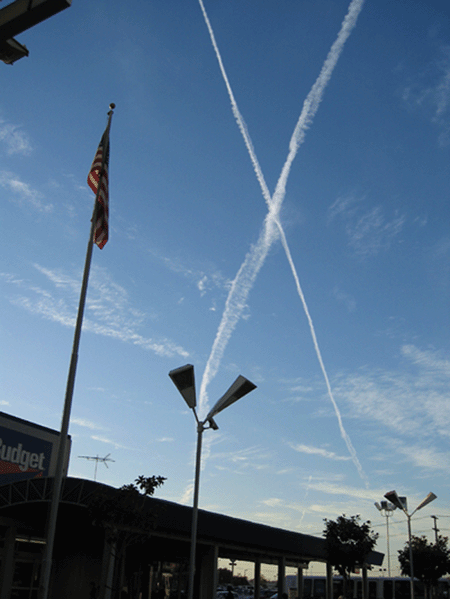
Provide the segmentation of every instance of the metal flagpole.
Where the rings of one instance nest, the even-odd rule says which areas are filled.
[[[67,382],[66,391],[58,449],[56,469],[51,497],[50,512],[48,522],[47,534],[40,579],[39,599],[47,599],[48,595],[57,517],[62,485],[64,465],[66,452],[68,431],[77,363],[80,338],[87,291],[97,217],[98,201],[105,169],[105,163],[109,147],[109,132],[115,104],[110,104],[110,110],[108,114],[108,121],[104,137],[106,141],[103,148],[101,166],[95,200],[90,233],[86,256],[76,324],[75,328],[73,346]]]

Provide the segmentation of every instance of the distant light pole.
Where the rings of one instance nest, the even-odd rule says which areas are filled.
[[[169,372],[169,376],[186,402],[189,408],[192,409],[197,423],[197,445],[192,520],[189,574],[188,593],[188,599],[193,599],[197,531],[198,513],[198,504],[202,437],[203,431],[211,428],[216,431],[219,427],[212,418],[218,413],[250,392],[254,390],[256,386],[244,377],[240,375],[222,397],[219,399],[203,421],[199,421],[196,410],[196,396],[194,372],[194,367],[189,364],[173,370]]]
[[[231,559],[229,564],[231,567],[232,568],[231,573],[231,583],[233,586],[234,572],[234,568],[237,562],[237,560],[233,559]]]
[[[388,568],[388,576],[391,577],[390,555],[389,534],[389,518],[392,514],[392,512],[397,508],[394,504],[387,501],[381,501],[381,506],[379,502],[375,502],[375,507],[386,517],[387,537],[387,546]]]
[[[416,508],[410,515],[407,510],[406,498],[400,498],[395,490],[394,490],[385,494],[384,497],[396,507],[402,510],[405,514],[407,518],[409,546],[410,568],[410,577],[411,599],[414,599],[414,580],[413,557],[412,545],[411,522],[412,516],[419,510],[433,501],[437,497],[434,493],[430,492],[427,496]]]

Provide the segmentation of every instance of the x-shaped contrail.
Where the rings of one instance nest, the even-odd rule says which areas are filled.
[[[243,136],[247,148],[268,209],[258,240],[247,254],[233,282],[227,298],[225,308],[202,379],[200,391],[200,409],[205,409],[207,402],[207,386],[217,372],[227,344],[235,328],[245,306],[251,289],[273,243],[280,236],[308,322],[314,346],[330,399],[333,405],[341,434],[360,476],[368,487],[368,480],[358,459],[356,452],[344,427],[339,409],[333,395],[318,343],[313,324],[279,216],[286,192],[286,186],[292,164],[318,109],[327,85],[345,44],[355,25],[363,6],[364,0],[352,0],[337,37],[330,50],[319,75],[304,102],[302,110],[290,141],[288,154],[272,197],[269,191],[244,120],[240,112],[227,76],[211,25],[202,0],[199,1],[201,9],[230,99],[233,113]]]

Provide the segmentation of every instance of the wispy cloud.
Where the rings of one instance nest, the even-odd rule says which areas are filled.
[[[210,450],[210,459],[214,460],[216,469],[232,471],[236,473],[244,473],[250,470],[263,470],[267,468],[272,456],[268,451],[257,446],[253,446],[230,452],[219,452]]]
[[[435,437],[447,440],[450,436],[450,406],[448,400],[448,389],[450,385],[450,361],[434,350],[423,350],[411,345],[406,345],[401,348],[401,353],[404,359],[404,368],[397,370],[374,370],[362,369],[357,373],[341,375],[334,385],[336,396],[348,405],[351,416],[355,418],[361,418],[382,424],[388,429],[395,431],[398,435],[419,438],[429,443]]]
[[[115,441],[106,437],[94,435],[90,437],[92,438],[90,439],[101,442],[109,445],[113,445],[115,449],[131,449],[131,448],[118,443]]]
[[[268,499],[263,500],[260,502],[269,507],[276,507],[280,506],[283,502],[283,500],[279,498],[270,498]]]
[[[450,46],[445,44],[440,47],[440,56],[428,64],[425,70],[415,75],[403,89],[402,94],[402,99],[410,110],[415,111],[420,111],[432,121],[439,128],[439,134],[438,141],[441,146],[447,146],[450,142]]]
[[[193,483],[188,483],[188,484],[185,488],[182,495],[179,500],[181,504],[185,505],[192,502],[193,493],[194,487]]]
[[[71,424],[73,424],[90,429],[91,430],[104,430],[103,427],[96,424],[91,421],[81,418],[72,418],[71,420]]]
[[[142,335],[138,330],[144,327],[146,315],[132,306],[128,294],[124,288],[114,282],[106,270],[97,266],[92,266],[89,292],[86,304],[86,314],[83,323],[83,329],[100,335],[136,345],[157,354],[170,357],[176,355],[186,358],[190,355],[185,349],[168,339],[164,338],[155,339]],[[35,264],[35,268],[53,286],[44,288],[7,275],[0,275],[6,280],[15,284],[23,293],[11,296],[10,301],[31,313],[36,314],[67,327],[73,328],[75,324],[81,282],[81,277],[58,270],[54,270]]]
[[[5,146],[8,155],[18,154],[28,156],[32,151],[32,146],[28,135],[18,126],[12,124],[0,119],[0,143]]]
[[[354,297],[347,293],[343,291],[336,285],[333,289],[333,295],[337,300],[345,305],[348,312],[353,312],[356,308],[356,301]]]
[[[163,255],[155,249],[150,249],[149,252],[153,257],[164,264],[166,268],[175,273],[179,274],[193,283],[199,291],[202,296],[214,290],[228,291],[231,284],[230,280],[225,277],[221,271],[216,268],[213,264],[207,263],[195,263],[189,262],[183,257],[171,257]]]
[[[338,495],[371,501],[383,496],[386,491],[382,489],[362,489],[358,487],[353,487],[341,484],[335,484],[327,482],[310,481],[309,486],[311,490],[318,491],[325,494]]]
[[[351,459],[351,456],[340,456],[330,451],[326,450],[322,448],[288,442],[289,447],[291,447],[294,451],[311,455],[315,455],[329,459],[339,461],[347,461]]]
[[[376,255],[390,248],[394,239],[400,234],[406,221],[406,217],[396,212],[389,220],[380,205],[366,209],[366,198],[357,198],[353,196],[337,197],[337,199],[328,210],[328,224],[339,218],[344,224],[349,246],[362,258]]]
[[[437,471],[448,472],[450,467],[450,451],[441,451],[431,445],[420,445],[416,444],[412,445],[407,444],[398,444],[395,450],[407,458],[408,462],[412,463],[413,465],[426,471]]]
[[[53,211],[53,204],[44,202],[44,197],[42,193],[32,188],[29,184],[24,182],[16,175],[7,171],[0,171],[0,186],[9,191],[11,195],[9,199],[14,202],[21,204],[25,204],[32,207],[40,212],[48,213]]]

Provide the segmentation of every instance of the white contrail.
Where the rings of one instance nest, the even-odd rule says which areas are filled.
[[[306,489],[305,494],[303,501],[303,503],[305,503],[309,492],[310,486],[310,484],[312,480],[312,475],[310,475],[308,481]],[[303,521],[304,517],[306,513],[306,508],[304,508],[299,522],[298,527],[300,527]]]
[[[202,0],[199,0],[199,2],[210,37],[219,65],[231,102],[233,112],[240,130],[242,134],[249,153],[256,175],[261,187],[263,195],[269,207],[272,203],[272,198],[267,186],[261,169],[246,125],[240,112],[225,70],[219,49],[215,39],[214,33]]]
[[[307,97],[290,142],[288,156],[281,172],[273,197],[271,197],[256,155],[247,127],[239,110],[220,55],[213,31],[202,0],[198,0],[200,5],[230,99],[234,115],[242,134],[269,210],[257,243],[250,249],[234,280],[227,299],[225,308],[202,379],[200,391],[200,408],[207,404],[207,386],[217,372],[227,344],[239,320],[254,282],[272,244],[280,236],[309,325],[316,353],[326,384],[327,390],[338,420],[341,435],[346,444],[353,461],[362,479],[368,486],[368,481],[349,437],[345,431],[339,409],[332,393],[331,387],[318,344],[313,324],[279,217],[286,190],[286,186],[291,166],[318,109],[325,90],[344,45],[356,23],[359,14],[362,8],[364,0],[352,0],[336,40],[330,50],[319,75]]]

